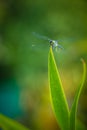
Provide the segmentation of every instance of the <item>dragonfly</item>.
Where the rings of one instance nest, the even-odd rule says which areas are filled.
[[[47,37],[48,36],[41,35],[35,32],[33,32],[33,35],[38,38],[48,41],[50,45],[52,48],[52,49],[56,49],[57,51],[58,47],[60,49],[65,49],[59,44],[59,40],[53,40]],[[33,46],[35,46],[34,44]]]

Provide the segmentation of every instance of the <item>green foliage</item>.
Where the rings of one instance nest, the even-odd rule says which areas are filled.
[[[9,118],[4,116],[5,115],[0,114],[0,128],[2,128],[4,130],[29,130],[29,129],[24,127],[24,126],[20,124],[15,121],[14,121]]]
[[[49,57],[48,67],[49,71],[49,78],[50,86],[50,90],[53,106],[56,116],[58,123],[59,124],[61,129],[64,130],[75,130],[76,128],[75,121],[76,123],[76,116],[77,106],[80,95],[81,92],[83,87],[86,75],[86,65],[84,61],[82,59],[83,67],[83,75],[82,80],[79,87],[78,88],[77,92],[76,92],[74,101],[70,112],[69,113],[69,109],[66,99],[63,89],[63,87],[61,83],[59,72],[58,72],[54,57],[51,46],[50,48]],[[79,123],[79,126],[77,126],[77,129],[79,129],[83,130],[83,128],[85,129],[84,125],[81,124],[83,123]]]
[[[84,61],[85,60],[82,60],[83,66],[83,76],[80,84],[75,95],[74,101],[71,109],[70,116],[70,130],[75,130],[75,129],[76,124],[75,126],[76,119],[76,115],[77,107],[80,95],[83,87],[86,75],[86,65]]]

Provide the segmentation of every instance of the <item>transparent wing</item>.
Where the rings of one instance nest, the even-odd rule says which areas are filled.
[[[32,43],[32,44],[30,48],[31,50],[36,51],[44,51],[44,52],[49,49],[49,45],[50,47],[49,43],[39,43],[36,42]]]
[[[31,33],[38,38],[45,40],[49,40],[47,41],[52,40],[46,36],[38,34],[39,33],[33,32]]]
[[[63,46],[59,44],[58,43],[58,48],[61,49],[65,50],[64,49]]]
[[[71,43],[76,41],[78,39],[70,37],[68,38],[66,37],[61,39],[56,40],[57,42],[62,43]]]

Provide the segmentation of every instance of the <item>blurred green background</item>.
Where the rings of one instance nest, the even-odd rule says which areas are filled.
[[[21,123],[33,130],[57,130],[59,128],[53,113],[50,100],[49,88],[48,77],[48,60],[49,46],[49,42],[35,36],[32,32],[36,32],[36,34],[44,35],[53,39],[60,40],[59,44],[61,44],[64,48],[64,50],[60,50],[54,53],[56,59],[60,74],[65,93],[68,100],[69,106],[71,106],[74,96],[76,88],[79,84],[82,76],[82,64],[79,59],[84,58],[87,64],[87,0],[75,0],[71,1],[67,0],[66,1],[62,0],[56,0],[52,1],[48,0],[39,0],[35,1],[29,0],[0,0],[0,113],[5,115],[16,120]],[[77,117],[87,126],[87,79],[79,102]]]

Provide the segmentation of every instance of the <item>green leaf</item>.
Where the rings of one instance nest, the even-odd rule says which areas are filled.
[[[83,68],[83,76],[80,84],[75,95],[74,102],[73,102],[70,114],[70,130],[75,130],[76,128],[76,117],[77,107],[80,95],[85,81],[86,75],[86,65],[83,59],[82,58]]]
[[[59,72],[58,72],[54,57],[52,50],[52,47],[50,47],[50,50],[48,60],[48,66],[49,76],[50,90],[52,102],[54,110],[58,123],[59,124],[61,129],[64,130],[69,130],[69,110],[68,106],[64,92],[60,78]]]
[[[13,119],[8,118],[1,114],[0,115],[0,128],[2,128],[4,130],[28,130],[30,129],[26,128],[22,125],[17,122],[12,120]]]

